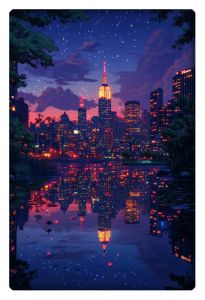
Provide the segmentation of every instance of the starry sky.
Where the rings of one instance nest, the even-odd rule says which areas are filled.
[[[174,41],[181,31],[172,25],[172,17],[161,23],[153,21],[153,12],[148,10],[84,10],[88,20],[64,24],[56,21],[42,29],[32,28],[36,31],[40,31],[49,36],[54,40],[60,51],[53,53],[54,66],[46,69],[39,66],[36,70],[24,65],[19,65],[19,72],[27,74],[27,87],[19,89],[18,94],[28,102],[30,107],[30,121],[34,120],[37,113],[41,113],[45,116],[55,116],[56,120],[66,110],[71,120],[76,120],[80,94],[85,97],[85,104],[88,111],[88,119],[97,114],[97,96],[102,77],[102,63],[106,60],[108,82],[111,86],[112,92],[112,110],[117,112],[119,117],[123,116],[125,102],[129,100],[140,101],[142,110],[149,109],[149,95],[152,90],[160,87],[164,89],[164,103],[171,98],[171,80],[177,70],[194,66],[194,43],[189,44],[180,50],[171,48]]]

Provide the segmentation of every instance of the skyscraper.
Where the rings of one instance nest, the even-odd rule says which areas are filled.
[[[159,123],[160,139],[162,142],[166,142],[167,140],[164,136],[163,131],[164,133],[165,128],[171,123],[173,115],[172,104],[170,100],[167,103],[167,105],[162,105],[159,111]]]
[[[80,132],[80,133],[84,138],[86,135],[87,128],[86,113],[86,109],[84,105],[84,100],[83,96],[80,96],[80,105],[78,109],[78,128]]]
[[[141,122],[141,148],[142,152],[146,152],[148,150],[150,141],[150,130],[149,125],[150,121],[149,117],[150,118],[149,112],[145,109],[142,113]]]
[[[78,111],[78,125],[79,137],[78,146],[78,150],[80,157],[85,157],[87,153],[87,126],[86,113],[86,109],[84,105],[84,97],[82,96],[80,96],[80,101]]]
[[[111,91],[110,87],[107,83],[106,64],[104,61],[103,66],[103,74],[102,83],[99,89],[98,98],[99,98],[98,105],[99,116],[101,120],[102,124],[102,127],[106,128],[110,128],[111,126]]]
[[[134,224],[139,223],[140,219],[140,206],[136,199],[132,199],[130,196],[130,198],[126,200],[125,205],[124,216],[124,220],[126,224]]]
[[[178,112],[180,109],[180,100],[185,97],[192,99],[195,97],[195,70],[192,66],[192,68],[186,69],[176,72],[176,75],[173,77],[172,82],[172,99],[174,112]]]
[[[132,158],[137,158],[138,155],[140,150],[140,103],[137,101],[129,101],[125,103],[125,140],[124,138],[125,144],[125,152],[128,152],[131,157],[132,155]]]
[[[111,120],[112,116],[111,111],[111,91],[110,87],[107,83],[106,65],[105,61],[103,64],[103,74],[102,83],[99,89],[98,98],[99,98],[98,102],[98,106],[100,125],[99,131],[100,133],[100,142],[99,140],[101,150],[104,156],[106,157],[110,157],[111,153],[113,136],[112,131]]]
[[[160,88],[150,93],[150,138],[151,148],[153,151],[157,151],[158,149],[159,142],[160,138],[160,111],[162,107],[163,103],[163,90]]]
[[[139,127],[140,111],[140,103],[137,101],[129,101],[125,103],[125,119],[126,131],[130,133],[139,133],[140,129]]]

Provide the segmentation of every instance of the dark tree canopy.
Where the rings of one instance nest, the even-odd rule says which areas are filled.
[[[81,11],[75,10],[12,10],[10,13],[10,64],[26,64],[36,69],[38,65],[45,67],[53,66],[53,61],[52,54],[58,50],[58,48],[53,40],[48,36],[44,34],[39,31],[33,29],[42,28],[50,24],[55,20],[59,20],[63,24],[70,22],[75,22],[79,20],[87,20],[86,16]],[[11,67],[10,74],[11,84],[14,84],[18,87],[26,85],[26,74],[20,74]]]
[[[10,17],[15,17],[21,20],[27,21],[28,22],[32,25],[40,27],[43,27],[50,24],[55,20],[59,20],[60,22],[64,24],[68,22],[75,22],[79,20],[87,20],[86,16],[82,11],[78,10],[57,10],[53,9],[55,10],[12,10],[10,13]]]
[[[163,135],[167,139],[167,143],[164,146],[165,150],[169,155],[169,163],[171,168],[173,172],[178,173],[185,170],[189,171],[194,177],[195,159],[195,115],[194,108],[195,104],[194,99],[184,98],[180,100],[181,105],[180,106],[180,112],[177,116],[168,127],[164,130]]]
[[[153,20],[161,22],[164,21],[169,17],[171,17],[173,21],[173,26],[177,27],[181,29],[181,33],[175,41],[173,45],[172,44],[173,48],[177,48],[180,49],[185,45],[191,42],[195,37],[195,12],[192,10],[179,10],[181,11],[175,10],[158,10],[153,13],[156,15]]]

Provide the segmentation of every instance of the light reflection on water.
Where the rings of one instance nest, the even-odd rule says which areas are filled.
[[[194,226],[190,222],[193,212],[182,207],[172,209],[159,197],[159,191],[168,188],[171,178],[167,176],[158,176],[158,167],[146,167],[124,166],[120,163],[113,163],[86,164],[70,164],[59,169],[59,176],[52,178],[43,184],[40,189],[30,191],[28,198],[17,205],[11,205],[11,256],[13,260],[19,259],[27,262],[32,270],[36,269],[36,277],[29,281],[31,288],[36,289],[162,289],[174,284],[170,279],[170,273],[181,275],[189,274],[193,276],[194,242],[187,224]]]

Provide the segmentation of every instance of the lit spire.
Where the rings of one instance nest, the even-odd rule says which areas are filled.
[[[80,99],[80,108],[84,108],[84,98],[81,94]]]
[[[111,100],[111,89],[109,85],[107,83],[106,65],[106,62],[103,62],[103,73],[102,84],[99,89],[98,98],[100,99],[104,99]]]
[[[107,84],[107,80],[106,69],[106,63],[104,60],[103,65],[103,78],[102,82],[103,84]]]

